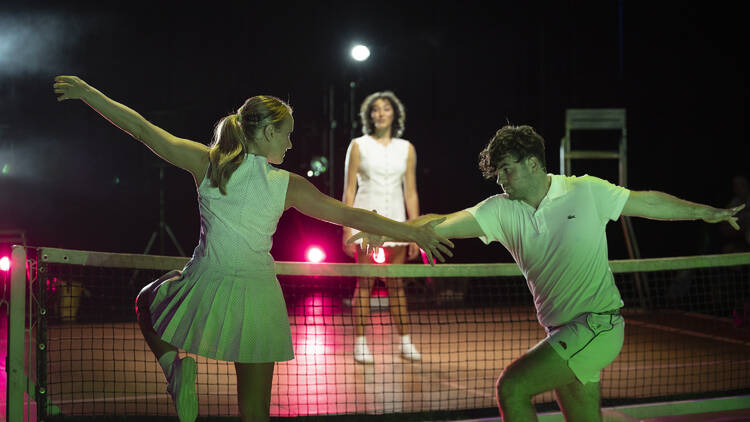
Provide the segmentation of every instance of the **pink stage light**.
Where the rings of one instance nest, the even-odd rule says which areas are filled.
[[[380,264],[384,263],[386,259],[384,248],[380,247],[373,253],[372,257],[375,263]]]
[[[8,272],[10,268],[10,261],[9,257],[5,256],[4,255],[1,259],[0,257],[0,270]]]
[[[308,261],[314,263],[319,263],[324,260],[326,256],[321,247],[313,246],[307,249],[306,256]]]

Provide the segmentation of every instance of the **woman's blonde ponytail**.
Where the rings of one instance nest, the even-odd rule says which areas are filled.
[[[248,153],[258,131],[270,124],[280,127],[284,119],[292,113],[291,107],[276,97],[268,96],[256,96],[248,99],[237,112],[221,119],[216,126],[214,132],[214,140],[210,146],[209,155],[211,167],[208,176],[212,187],[218,187],[222,194],[226,196],[226,184],[233,173],[243,161],[246,153]]]

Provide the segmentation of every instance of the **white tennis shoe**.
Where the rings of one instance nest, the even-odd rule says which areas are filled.
[[[374,358],[370,351],[366,342],[362,339],[358,339],[355,343],[354,350],[354,358],[356,362],[365,364],[369,364],[374,363]]]
[[[195,422],[198,412],[198,401],[195,386],[195,381],[197,369],[196,361],[190,356],[180,359],[175,359],[172,369],[170,378],[168,381],[167,391],[171,396],[177,412],[180,422]]]
[[[421,355],[418,351],[416,347],[411,343],[410,339],[407,338],[402,341],[400,348],[401,356],[405,359],[410,360],[417,361],[421,360]]]

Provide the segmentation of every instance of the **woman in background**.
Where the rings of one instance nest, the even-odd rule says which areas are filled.
[[[416,150],[410,142],[401,138],[405,128],[405,111],[402,103],[392,91],[371,93],[363,102],[360,109],[363,136],[352,140],[348,148],[345,163],[345,181],[343,201],[347,205],[370,210],[397,221],[405,221],[419,216],[419,202],[416,183]],[[374,358],[366,342],[365,328],[370,312],[370,296],[376,278],[360,277],[357,281],[353,304],[353,314],[356,336],[354,348],[354,359],[360,363],[374,363]],[[421,360],[421,354],[411,341],[407,321],[407,303],[402,278],[390,278],[385,280],[388,292],[390,313],[400,336],[400,353],[406,360]],[[384,245],[385,263],[400,264],[418,257],[421,251],[415,243],[387,242]],[[346,240],[358,231],[345,227],[343,233],[344,251],[358,263],[372,263],[374,258],[361,248],[361,240],[354,244],[347,244]]]

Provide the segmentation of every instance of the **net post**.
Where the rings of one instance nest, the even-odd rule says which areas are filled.
[[[23,408],[24,394],[26,390],[27,378],[24,372],[25,330],[25,317],[26,263],[26,249],[20,245],[12,245],[12,265],[10,292],[6,374],[7,372],[6,421],[11,422],[21,422],[23,418]]]
[[[46,282],[48,274],[48,265],[40,258],[37,262],[37,284],[38,288],[37,297],[37,328],[36,351],[37,380],[35,392],[35,396],[37,405],[37,421],[45,421],[47,416],[48,397],[47,396],[47,311],[46,307],[47,297],[46,298],[47,289]]]

